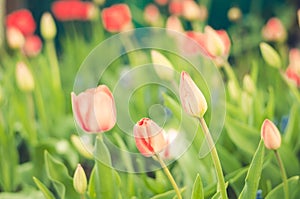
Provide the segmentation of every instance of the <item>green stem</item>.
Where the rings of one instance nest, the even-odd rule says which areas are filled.
[[[58,61],[55,48],[54,41],[52,40],[47,40],[46,43],[46,50],[49,60],[51,67],[53,85],[56,91],[61,89],[61,85],[60,74]]]
[[[80,197],[81,199],[85,199],[85,195],[83,194],[81,194]]]
[[[164,171],[171,183],[177,195],[177,197],[178,199],[182,199],[182,197],[179,189],[172,175],[167,167],[164,162],[158,154],[155,154],[155,156],[158,161],[162,167]]]
[[[285,75],[283,71],[280,71],[282,79],[283,79],[289,88],[299,104],[300,104],[300,94],[296,86],[290,82],[289,81]]]
[[[228,62],[229,61],[226,61],[223,66],[228,77],[228,78],[234,82],[235,85],[236,83],[236,88],[240,88],[237,78],[231,66]]]
[[[207,142],[209,146],[211,151],[211,155],[215,168],[217,174],[218,182],[218,188],[221,194],[222,198],[222,199],[226,199],[228,198],[227,195],[225,182],[223,173],[221,165],[216,148],[215,147],[214,142],[212,138],[206,123],[203,117],[199,118],[198,118],[204,133]]]
[[[283,183],[284,191],[285,199],[289,199],[289,190],[288,188],[287,177],[283,163],[281,159],[280,155],[277,150],[274,150],[275,155],[279,165],[281,174],[282,175]]]
[[[29,131],[30,131],[28,136],[29,136],[30,143],[34,146],[37,142],[37,135],[35,125],[35,114],[33,98],[32,93],[27,93],[27,105],[29,110],[28,113],[28,117],[30,129]]]
[[[5,0],[0,0],[0,51],[2,51],[4,43],[4,23],[5,11],[5,7],[6,3]]]

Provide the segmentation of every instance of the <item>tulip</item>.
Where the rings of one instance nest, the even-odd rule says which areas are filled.
[[[127,30],[132,26],[131,17],[131,13],[129,7],[125,4],[116,4],[112,6],[104,9],[103,8],[102,15],[102,21],[105,29],[110,32],[119,32]]]
[[[233,22],[235,22],[241,19],[242,15],[242,13],[240,9],[241,8],[235,7],[231,7],[233,8],[230,8],[227,14],[228,19]]]
[[[87,178],[84,170],[80,164],[78,164],[77,169],[75,171],[73,179],[73,186],[76,192],[80,194],[84,194],[86,192],[87,188]]]
[[[158,26],[158,27],[162,26],[162,19],[158,8],[153,4],[148,4],[145,8],[144,13],[144,17],[145,21],[151,25],[152,26]]]
[[[195,117],[202,118],[205,113],[207,110],[207,104],[206,100],[204,96],[200,90],[191,78],[189,74],[187,72],[183,71],[181,74],[181,76],[179,88],[179,93],[182,106],[185,112],[190,115]]]
[[[288,67],[285,72],[286,77],[293,82],[296,86],[300,88],[300,73],[298,73],[293,69],[295,68],[289,67]]]
[[[25,43],[22,50],[25,55],[29,57],[34,57],[38,55],[41,51],[42,47],[42,42],[40,38],[36,35],[32,35],[27,37],[26,38]]]
[[[141,154],[147,157],[149,157],[155,155],[160,152],[164,149],[166,145],[166,141],[164,137],[164,130],[155,123],[155,122],[148,118],[144,118],[139,121],[138,121],[134,127],[133,131],[135,139],[136,145]]]
[[[52,5],[51,9],[56,19],[62,21],[66,21],[79,20],[84,21],[94,19],[97,15],[97,9],[94,4],[90,2],[72,1],[55,1]]]
[[[57,33],[57,31],[55,23],[53,18],[51,14],[47,12],[42,15],[40,24],[41,30],[41,34],[45,40],[50,40],[54,39]]]
[[[81,128],[85,131],[89,133],[94,133],[107,131],[114,127],[116,120],[116,109],[114,99],[112,94],[108,87],[104,85],[101,85],[96,88],[88,89],[76,96],[74,92],[71,93],[72,101],[72,105],[73,111],[76,121]]]
[[[12,27],[8,27],[6,31],[7,42],[8,46],[12,49],[21,49],[23,46],[25,42],[25,39],[21,32],[20,33],[19,29]]]
[[[31,72],[27,66],[24,62],[18,62],[16,66],[16,79],[17,85],[21,91],[28,92],[30,92],[34,90],[35,85],[32,73]]]
[[[166,24],[166,28],[171,30],[183,33],[184,31],[184,29],[180,20],[177,16],[173,15],[169,17],[168,18]]]
[[[36,24],[32,15],[30,11],[26,9],[20,9],[9,14],[6,18],[6,25],[8,28],[13,27],[17,29],[25,36],[31,35],[35,32],[36,28]]]
[[[260,42],[260,49],[263,57],[266,62],[271,66],[276,68],[280,68],[281,66],[281,59],[279,55],[274,48],[269,45],[266,43],[262,42],[261,44]]]
[[[274,124],[274,123],[267,119],[265,119],[262,125],[261,130],[261,136],[264,141],[265,147],[271,150],[276,150],[280,147],[281,143],[281,137],[280,133],[278,129]]]
[[[295,48],[294,48],[290,50],[289,53],[289,66],[287,66],[292,68],[297,72],[298,72],[299,75],[300,73],[300,50]]]
[[[248,92],[249,94],[253,94],[255,92],[256,88],[254,83],[250,75],[246,74],[243,79],[243,84],[244,90]]]
[[[165,148],[160,154],[160,156],[164,159],[170,159],[175,158],[178,153],[182,148],[177,145],[180,143],[175,143],[175,140],[178,135],[178,131],[175,130],[175,129],[171,129],[167,131],[168,132],[164,134],[167,146]]]
[[[277,18],[273,17],[274,18],[269,19],[265,26],[264,26],[262,30],[262,34],[263,38],[267,41],[283,42],[286,40],[287,36],[287,32],[281,21]]]
[[[207,16],[207,10],[205,6],[200,6],[194,1],[187,0],[183,1],[183,7],[182,16],[186,19],[190,21],[198,20],[202,21],[206,20]]]
[[[152,64],[153,62],[155,71],[159,77],[163,80],[170,81],[172,81],[174,76],[174,71],[173,66],[169,60],[163,55],[157,51],[153,50],[151,52]]]
[[[183,1],[181,0],[173,0],[169,3],[169,7],[168,8],[170,13],[173,15],[179,16],[182,15],[183,11]]]

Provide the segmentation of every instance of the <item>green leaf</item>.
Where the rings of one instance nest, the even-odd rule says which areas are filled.
[[[176,196],[176,192],[173,190],[169,190],[171,191],[168,191],[164,193],[156,195],[150,198],[151,199],[170,199],[177,198]],[[180,191],[181,195],[185,190],[187,188],[183,187],[185,188],[181,188]]]
[[[95,149],[96,149],[94,156],[96,157],[94,182],[95,184],[96,198],[105,198],[112,199],[117,198],[119,190],[117,188],[116,184],[115,171],[112,166],[110,153],[103,140],[102,135],[98,135],[96,141]]]
[[[192,193],[191,199],[204,199],[203,185],[202,184],[201,178],[199,174],[197,174],[194,184],[193,188]]]
[[[256,197],[256,194],[258,187],[260,179],[263,166],[264,154],[264,145],[263,140],[261,140],[257,149],[254,155],[251,163],[249,167],[247,175],[245,180],[245,184],[243,189],[240,195],[239,194],[239,199],[252,199]]]
[[[298,107],[297,103],[294,103],[291,109],[287,126],[284,134],[285,134],[284,138],[287,143],[291,144],[291,146],[294,146],[296,141],[297,141],[298,131],[296,130],[299,125],[299,105]]]
[[[225,125],[226,131],[230,138],[238,148],[250,155],[254,153],[256,148],[256,144],[258,143],[260,138],[260,134],[258,130],[252,127],[238,121],[227,116]]]
[[[55,199],[55,198],[51,191],[39,180],[35,177],[33,177],[33,179],[35,183],[40,190],[43,194],[46,199]]]
[[[221,194],[222,193],[218,192],[214,195],[213,196],[211,199],[221,199]]]
[[[296,199],[300,198],[300,190],[299,192],[300,183],[299,176],[295,176],[288,179],[289,192],[289,195],[292,197],[289,199]],[[281,185],[276,186],[273,190],[269,192],[265,198],[266,199],[280,199],[284,198],[283,183],[279,184]]]
[[[68,171],[65,165],[57,160],[53,157],[46,151],[45,150],[45,155],[46,171],[49,178],[52,182],[58,194],[62,199],[67,198],[79,198],[79,194],[77,194],[73,187],[73,182],[72,177],[69,176]]]

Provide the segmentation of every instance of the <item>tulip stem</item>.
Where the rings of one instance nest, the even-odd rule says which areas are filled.
[[[223,66],[226,73],[229,79],[233,81],[236,86],[236,88],[240,88],[237,78],[231,66],[228,61],[226,61]]]
[[[182,197],[179,189],[173,177],[168,168],[164,162],[158,154],[155,154],[155,156],[158,161],[162,167],[165,173],[169,179],[177,195],[177,197],[178,199],[182,199]]]
[[[288,199],[289,197],[289,192],[287,180],[287,177],[283,163],[281,158],[280,155],[277,150],[274,150],[275,155],[278,162],[279,168],[280,166],[280,171],[282,176],[283,182],[284,191],[285,199]]]
[[[211,155],[215,168],[217,174],[218,182],[218,188],[221,194],[222,199],[226,199],[228,198],[227,195],[225,182],[223,173],[220,161],[218,155],[215,145],[208,128],[205,120],[202,116],[201,118],[198,118],[205,136],[206,138],[206,140],[209,146],[211,151]]]

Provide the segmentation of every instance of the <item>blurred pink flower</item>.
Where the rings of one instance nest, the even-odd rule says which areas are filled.
[[[171,0],[170,4],[169,2],[169,7],[168,7],[170,14],[179,16],[182,15],[183,11],[183,0]]]
[[[53,14],[57,20],[64,21],[81,20],[83,21],[92,19],[96,17],[97,15],[97,9],[94,5],[94,4],[90,2],[72,1],[68,1],[65,0],[61,1],[56,1],[52,3],[52,5],[51,9],[53,13]]]
[[[155,123],[155,122],[148,118],[143,118],[135,125],[133,131],[135,139],[136,145],[141,154],[147,157],[153,156],[154,155],[162,151],[166,146],[166,141],[164,137],[164,130]]]
[[[30,57],[34,57],[38,55],[41,51],[42,47],[42,42],[39,36],[35,35],[31,35],[25,38],[25,43],[22,49],[23,53],[27,56]]]
[[[200,90],[187,72],[183,71],[182,73],[181,71],[181,76],[179,88],[179,93],[182,107],[185,112],[190,115],[194,117],[203,117],[203,116],[207,110],[207,103],[205,98],[203,94]]]
[[[162,152],[160,152],[160,156],[164,159],[169,159],[176,158],[178,151],[180,151],[178,147],[178,143],[176,143],[174,142],[176,138],[178,135],[178,131],[177,131],[174,129],[169,129],[164,135],[166,142],[166,146]]]
[[[177,16],[173,15],[172,15],[168,17],[166,24],[166,28],[171,30],[183,33],[184,31],[184,29],[179,18]]]
[[[148,4],[145,8],[144,13],[144,17],[145,21],[149,23],[150,25],[155,26],[159,26],[161,25],[160,21],[161,17],[159,9],[153,4]]]
[[[200,46],[201,47],[200,51],[203,55],[208,57],[213,60],[216,64],[216,65],[221,66],[225,60],[227,60],[228,57],[230,52],[231,44],[230,39],[226,31],[224,30],[215,30],[209,26],[206,26],[205,29],[204,33],[188,31],[186,34],[189,38],[191,38],[197,42]]]
[[[270,19],[269,19],[266,24],[262,29],[262,35],[265,40],[268,41],[282,42],[286,40],[287,36],[287,33],[285,28],[282,23],[280,19],[274,17]]]
[[[29,10],[25,9],[19,9],[21,10],[17,10],[7,15],[6,20],[6,26],[9,28],[13,27],[17,29],[25,36],[26,36],[30,35],[34,33],[36,29],[36,24],[31,12]]]
[[[265,147],[271,150],[276,150],[280,147],[281,143],[281,137],[280,133],[278,129],[274,124],[273,122],[267,119],[265,119],[262,125],[261,130],[261,136],[264,141]]]
[[[127,30],[131,28],[132,24],[131,17],[131,13],[129,7],[125,4],[116,4],[112,6],[104,9],[103,8],[102,15],[102,19],[104,27],[107,31],[112,32],[119,32]]]
[[[285,73],[287,78],[293,82],[298,86],[296,87],[300,87],[300,50],[295,48],[289,51],[289,65],[286,70]]]
[[[88,89],[77,96],[74,92],[71,93],[72,101],[72,105],[73,111],[76,121],[81,128],[85,131],[91,133],[95,133],[107,131],[114,127],[116,120],[116,109],[113,95],[112,94],[108,87],[104,85],[101,85],[96,88]]]

